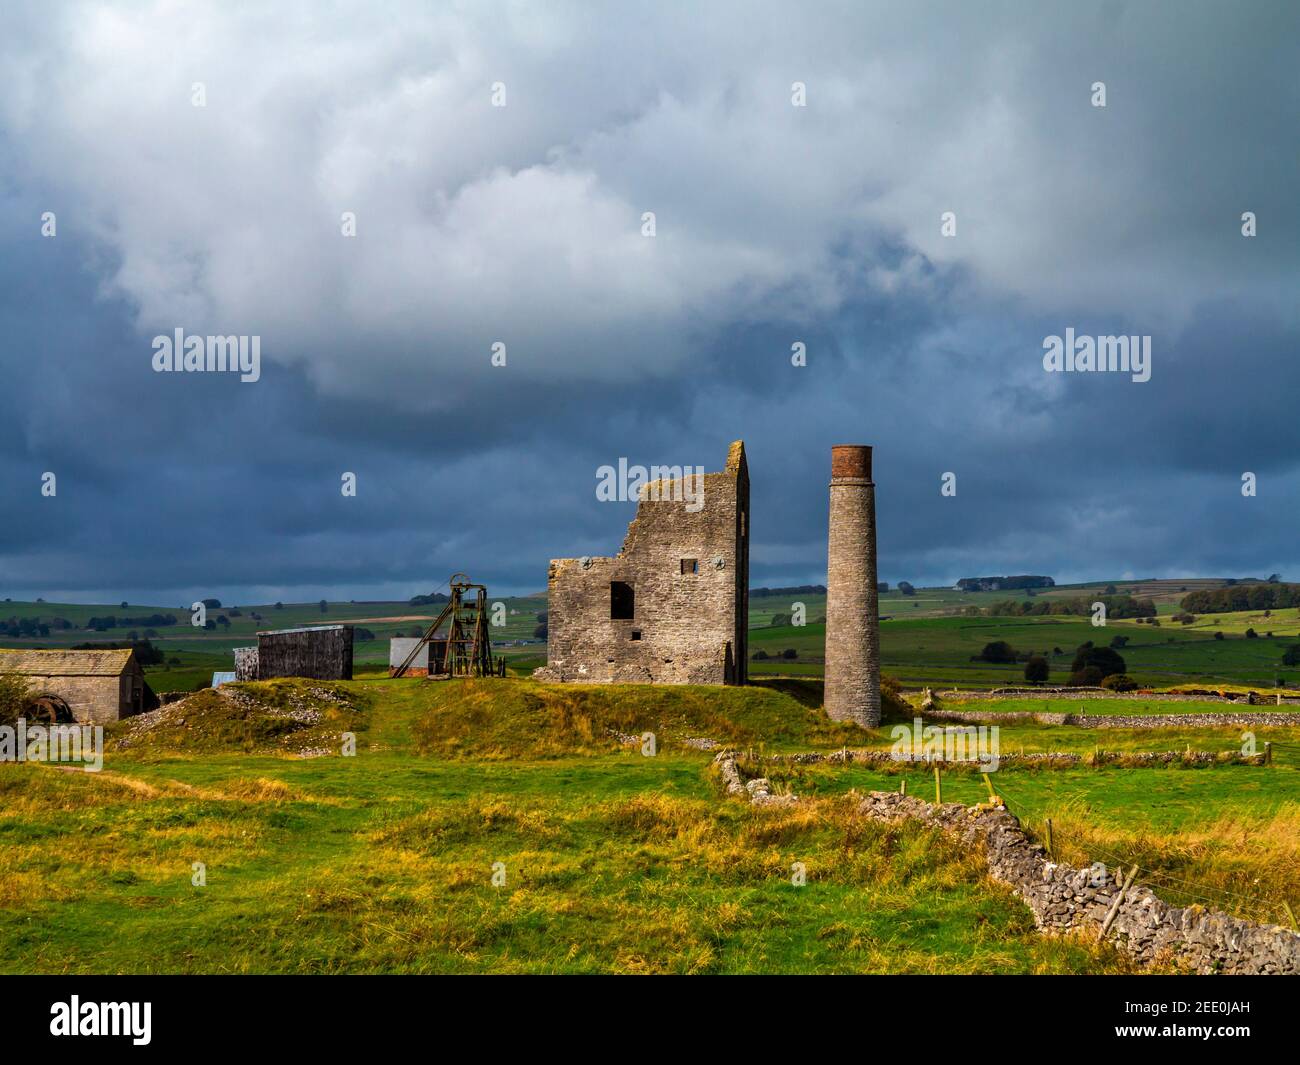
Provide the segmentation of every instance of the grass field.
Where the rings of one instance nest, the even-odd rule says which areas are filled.
[[[988,643],[1003,640],[1018,651],[1042,653],[1049,661],[1052,682],[1066,683],[1076,648],[1087,641],[1105,645],[1118,633],[1129,641],[1121,650],[1131,676],[1143,685],[1166,687],[1182,684],[1237,683],[1272,689],[1279,678],[1289,683],[1300,683],[1300,667],[1285,667],[1281,660],[1287,648],[1300,642],[1300,623],[1293,623],[1285,639],[1286,625],[1275,626],[1275,638],[1246,639],[1242,634],[1249,625],[1230,614],[1217,616],[1226,638],[1217,641],[1208,625],[1150,627],[1129,621],[1114,621],[1104,627],[1095,627],[1085,618],[1054,616],[1031,618],[961,617],[881,621],[881,666],[906,684],[976,688],[1024,684],[1023,663],[1002,665],[972,660]],[[774,657],[791,647],[799,656],[791,662],[777,657],[749,664],[754,674],[794,672],[796,664],[820,673],[825,625],[810,624],[803,627],[751,628],[751,651],[763,650]]]
[[[879,787],[926,794],[928,772],[771,765],[773,780],[809,800],[789,810],[763,810],[723,798],[708,755],[684,743],[701,735],[734,743],[754,755],[891,743],[888,727],[870,732],[831,723],[817,710],[818,683],[791,679],[748,689],[554,686],[523,680],[424,682],[383,678],[332,685],[352,702],[316,727],[322,735],[349,725],[359,740],[356,757],[295,758],[269,752],[274,733],[236,715],[186,709],[184,734],[157,728],[110,752],[100,775],[36,765],[0,764],[0,968],[8,972],[1117,972],[1129,964],[1105,946],[1041,937],[1023,906],[956,845],[918,826],[887,827],[856,816],[851,791]],[[1300,729],[1276,729],[1280,758],[1269,768],[1000,770],[996,785],[1032,828],[1053,817],[1058,848],[1071,860],[1139,861],[1159,891],[1177,903],[1201,896],[1244,915],[1273,920],[1300,881]],[[1140,749],[1229,749],[1241,740],[1233,729],[1190,729],[1106,734],[1105,742]],[[1097,741],[1091,730],[1036,726],[1001,730],[1003,750],[1060,750]],[[945,798],[976,802],[985,786],[975,773],[952,773],[945,781]],[[240,686],[267,707],[283,702],[309,682]],[[618,737],[656,733],[653,757]],[[791,883],[794,862],[807,867],[806,886]],[[206,866],[206,886],[192,883],[196,861]],[[135,733],[126,721],[113,729],[119,741]]]

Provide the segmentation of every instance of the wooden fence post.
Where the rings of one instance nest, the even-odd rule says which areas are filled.
[[[941,769],[937,763],[934,768],[935,792],[935,803],[936,807],[941,806],[942,802]]]
[[[988,789],[990,798],[990,802],[996,803],[998,798],[988,774],[984,773],[982,775]]]
[[[1103,923],[1098,939],[1100,941],[1104,939],[1117,915],[1121,905],[1139,868],[1135,864],[1122,884],[1114,902]]]
[[[1052,821],[1049,817],[1046,821],[1046,847],[1049,857],[1054,857],[1053,850],[1053,830]]]

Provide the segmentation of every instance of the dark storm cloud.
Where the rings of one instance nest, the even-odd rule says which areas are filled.
[[[0,569],[5,595],[185,602],[198,593],[233,599],[411,596],[463,568],[506,592],[543,588],[549,557],[617,551],[633,507],[595,501],[596,468],[619,460],[720,466],[730,439],[746,439],[754,486],[754,584],[823,580],[828,446],[841,441],[876,445],[883,579],[941,583],[978,572],[1045,572],[1061,578],[1300,572],[1291,525],[1300,498],[1297,287],[1295,14],[1286,5],[1078,5],[1068,13],[1030,5],[788,9],[662,7],[635,17],[570,8],[449,11],[413,5],[376,22],[363,8],[163,9],[87,5],[6,10],[0,57],[0,319],[3,330]],[[261,381],[151,372],[150,338],[179,326],[192,333],[259,333],[264,343]],[[1043,373],[1042,338],[1065,332],[1152,335],[1152,380]],[[357,212],[358,237],[339,235],[341,211]],[[1242,211],[1258,213],[1259,237],[1240,236]],[[808,108],[789,106],[794,80],[808,83]],[[506,82],[508,107],[490,107],[489,85]],[[1095,80],[1107,82],[1108,107],[1088,106]],[[508,367],[488,363],[494,340],[508,343]],[[205,81],[208,107],[190,107],[191,82]],[[38,232],[45,210],[58,213],[58,238]],[[58,474],[58,497],[40,496],[42,472]],[[944,210],[958,213],[957,237],[938,232]],[[1259,475],[1259,496],[1241,497],[1244,471]],[[942,473],[957,473],[957,497],[939,496]],[[358,474],[356,499],[338,492],[344,471]],[[808,366],[789,365],[793,341],[807,344]],[[642,212],[656,212],[657,237],[641,237]]]

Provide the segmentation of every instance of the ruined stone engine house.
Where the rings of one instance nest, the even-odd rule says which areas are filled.
[[[702,506],[686,501],[691,497],[679,481],[661,480],[642,485],[636,513],[618,556],[551,560],[548,581],[548,665],[534,674],[545,681],[742,684],[747,680],[749,544],[749,477],[742,440],[731,444],[724,472],[704,474]]]

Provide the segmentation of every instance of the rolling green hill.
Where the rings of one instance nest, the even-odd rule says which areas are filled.
[[[1225,586],[1224,579],[1098,582],[1040,590],[1036,597],[1048,600],[1103,594],[1112,583],[1117,592],[1155,599],[1162,623],[1158,628],[1120,619],[1096,629],[1086,617],[1058,615],[1022,617],[967,617],[966,611],[1025,596],[1014,592],[964,592],[949,588],[920,588],[910,597],[893,590],[880,596],[883,668],[907,685],[986,687],[1021,683],[1024,665],[997,665],[974,660],[986,643],[1004,639],[1020,652],[1040,652],[1048,658],[1054,682],[1064,682],[1076,648],[1087,640],[1107,644],[1117,634],[1129,638],[1123,653],[1130,674],[1142,685],[1159,686],[1194,683],[1273,687],[1278,680],[1300,683],[1300,666],[1289,670],[1281,664],[1286,648],[1300,641],[1300,609],[1203,615],[1187,626],[1172,621],[1182,596],[1193,590]],[[355,644],[357,675],[385,671],[390,636],[421,633],[437,613],[437,606],[413,606],[404,602],[345,603],[303,604],[225,606],[207,612],[216,630],[198,630],[189,624],[189,609],[151,605],[96,605],[6,601],[0,608],[0,618],[64,619],[73,626],[41,636],[0,639],[0,646],[45,647],[126,640],[132,631],[143,638],[147,625],[121,625],[99,633],[85,628],[91,617],[137,618],[158,613],[175,615],[178,624],[154,627],[152,639],[169,661],[148,671],[155,691],[192,690],[209,682],[212,672],[233,669],[232,648],[254,642],[257,630],[349,621],[374,635]],[[752,676],[820,676],[823,671],[825,594],[752,595],[750,606],[750,652],[769,656],[749,663]],[[545,643],[534,635],[538,614],[547,608],[544,596],[491,598],[505,607],[505,624],[491,631],[495,650],[505,656],[511,671],[525,675],[546,662]],[[803,605],[806,625],[771,625],[775,616],[793,614],[796,602]],[[1248,628],[1261,638],[1247,639]]]

